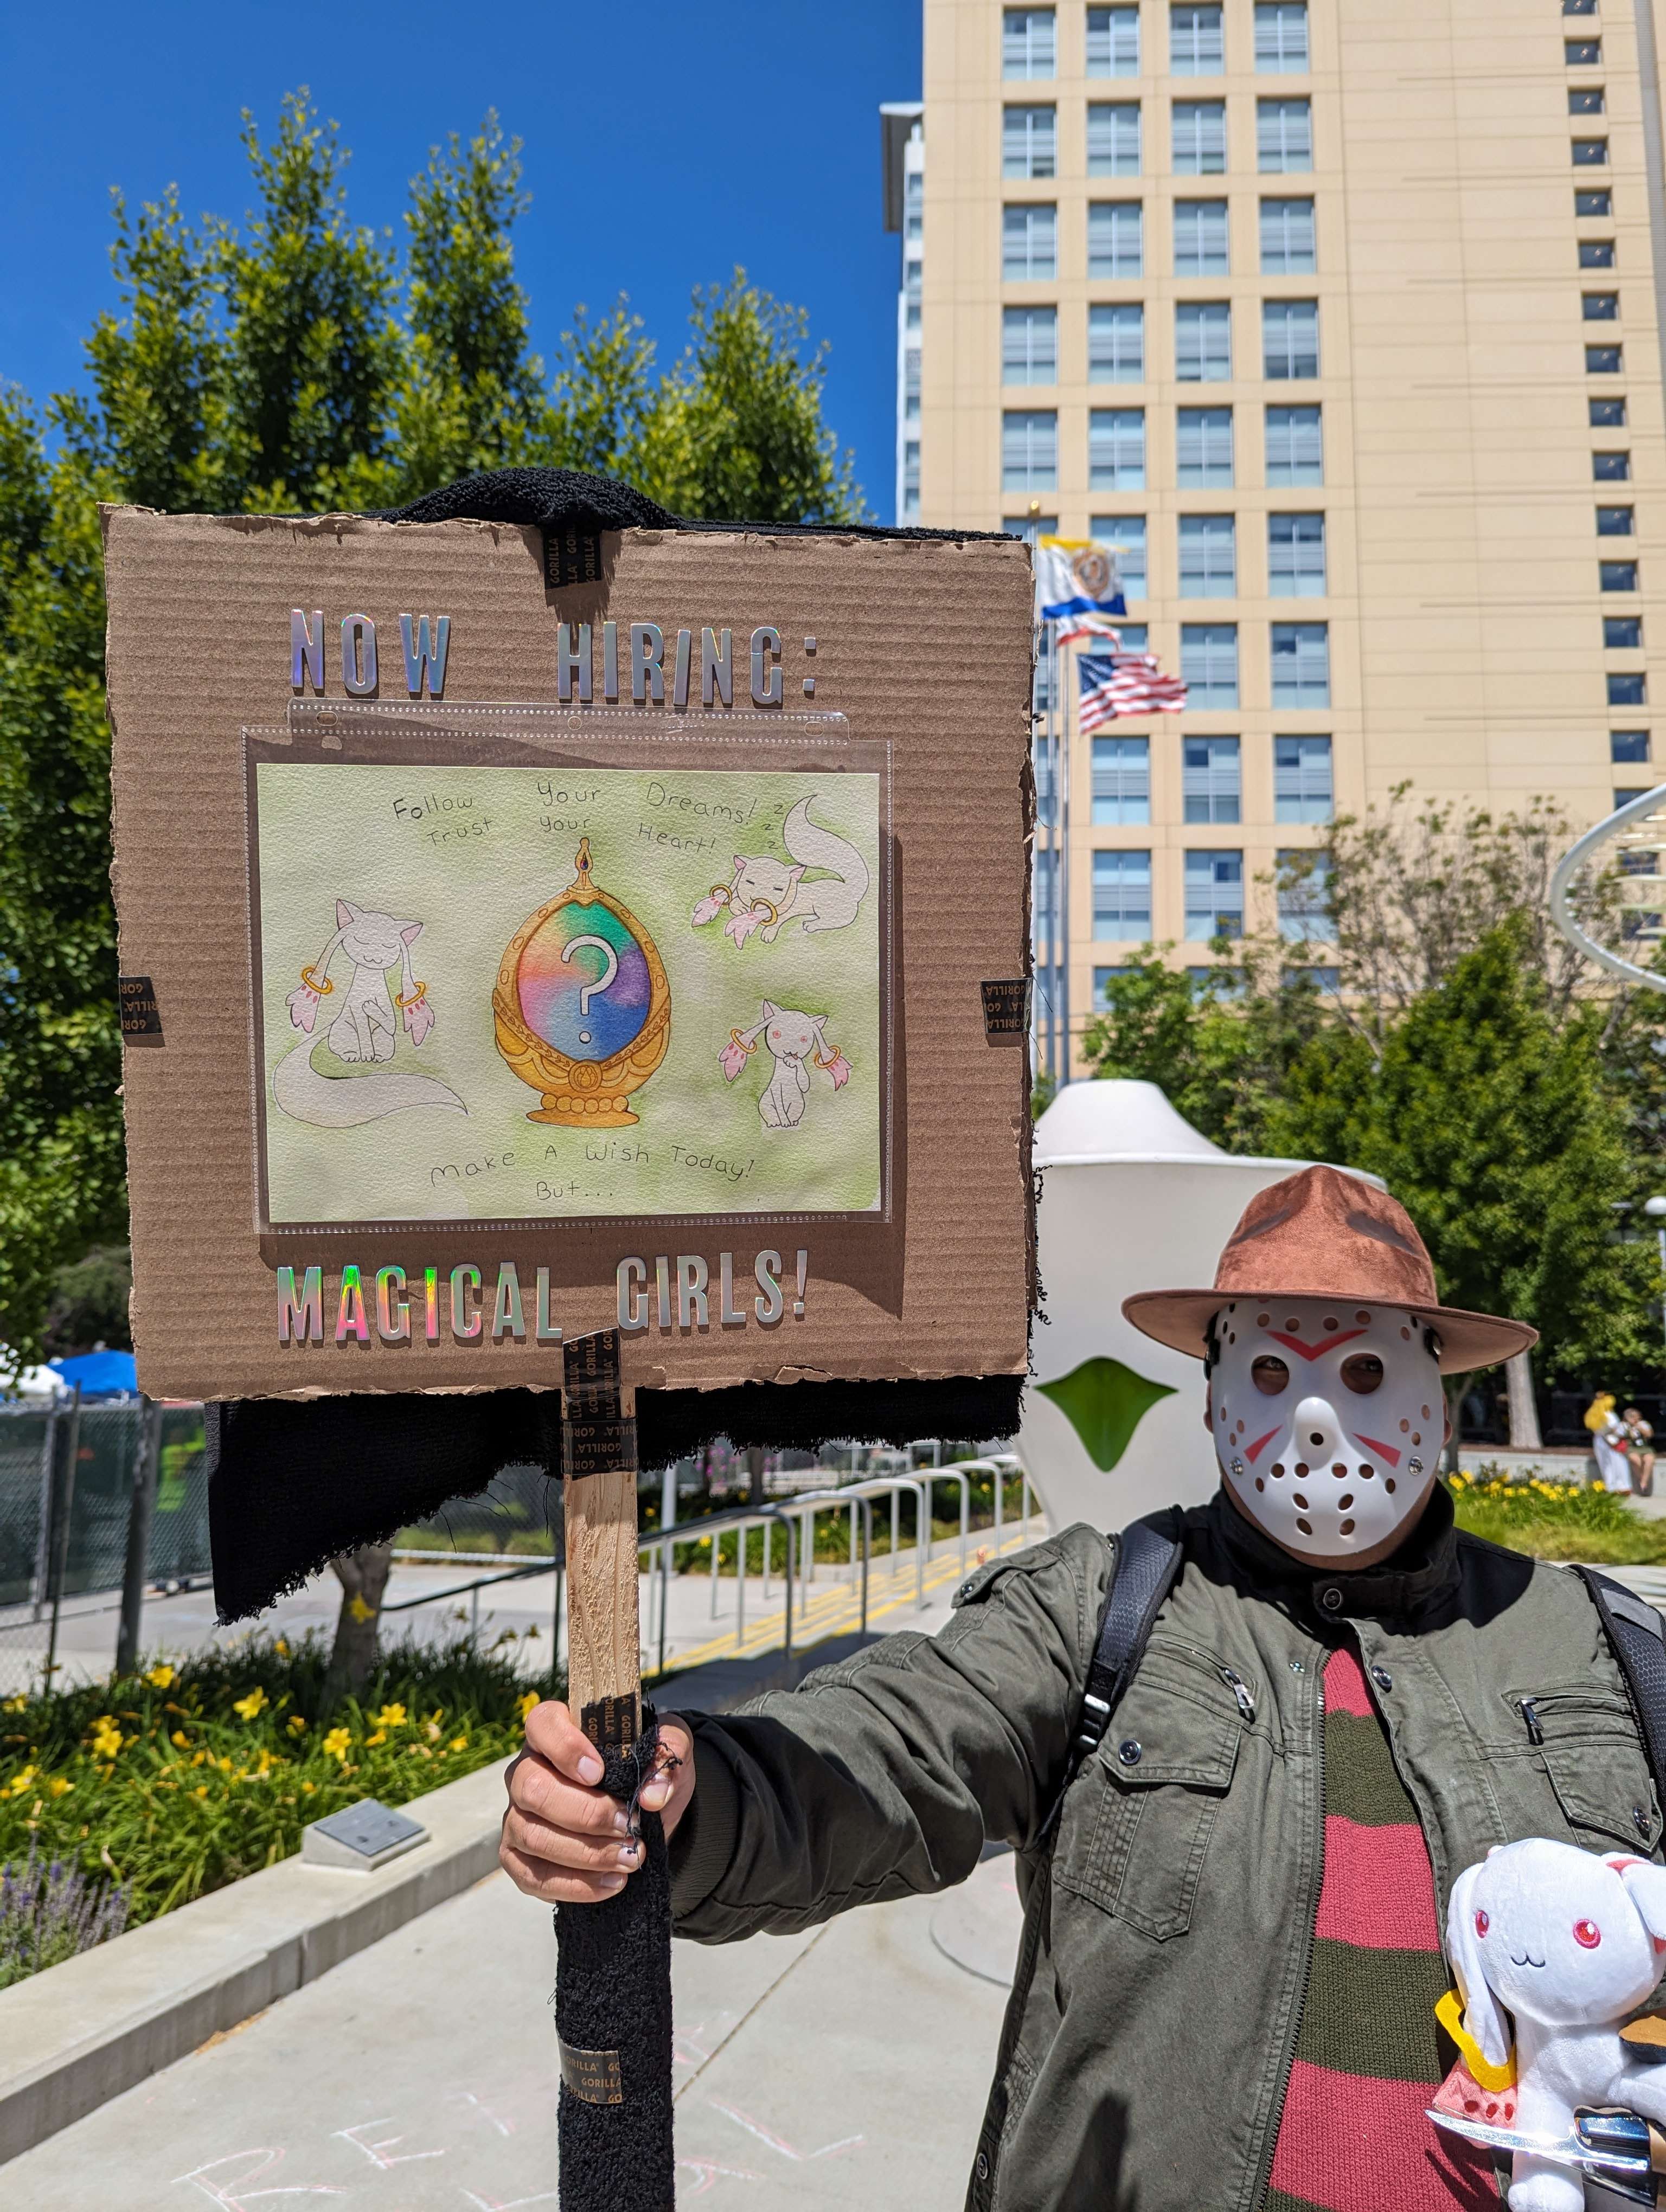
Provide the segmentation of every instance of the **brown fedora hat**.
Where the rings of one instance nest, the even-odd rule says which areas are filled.
[[[1201,1358],[1209,1320],[1227,1301],[1313,1297],[1349,1304],[1386,1304],[1410,1310],[1437,1330],[1442,1372],[1452,1373],[1499,1364],[1536,1342],[1538,1331],[1523,1322],[1444,1307],[1439,1302],[1430,1255],[1400,1203],[1375,1186],[1333,1167],[1316,1165],[1267,1188],[1251,1200],[1221,1255],[1212,1288],[1142,1292],[1123,1301],[1122,1314],[1140,1331],[1175,1350]]]

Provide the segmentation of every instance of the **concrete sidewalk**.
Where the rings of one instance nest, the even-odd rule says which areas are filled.
[[[202,2201],[240,2212],[274,2195],[333,2197],[363,2212],[495,2212],[556,2203],[555,2032],[548,2008],[556,1953],[548,1913],[496,1875],[0,2169],[0,2198],[11,2212],[110,2204],[123,2212],[172,2212]],[[681,1942],[674,1948],[679,2203],[704,2197],[752,2212],[805,2212],[860,2204],[866,2212],[949,2212],[961,2203],[998,2039],[1005,1992],[952,1963],[930,1938],[935,1899],[860,1910],[809,1934],[709,1949]]]

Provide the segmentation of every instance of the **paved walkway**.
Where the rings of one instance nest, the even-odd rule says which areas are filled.
[[[276,2197],[332,2198],[353,2212],[500,2212],[556,2203],[553,2022],[547,2007],[556,1957],[548,1914],[496,1875],[0,2170],[0,2197],[9,2212],[184,2212],[195,2203],[251,2212]],[[680,1942],[674,1949],[679,2205],[700,2197],[740,2212],[950,2212],[961,2203],[996,2046],[1005,1992],[953,1963],[931,1940],[933,1899],[860,1910],[807,1935],[711,1948]]]

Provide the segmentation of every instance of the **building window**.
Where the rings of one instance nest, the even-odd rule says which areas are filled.
[[[1054,280],[1056,275],[1056,207],[1051,204],[1008,204],[1002,210],[1002,276],[1008,281]]]
[[[1051,306],[1007,307],[1002,311],[1001,380],[1004,385],[1055,384],[1057,380],[1057,311]]]
[[[1583,138],[1572,141],[1572,159],[1575,167],[1606,166],[1608,159],[1608,143],[1605,138]]]
[[[1597,452],[1591,454],[1593,479],[1601,482],[1621,481],[1629,479],[1631,473],[1629,453],[1621,452]]]
[[[1240,745],[1237,737],[1186,737],[1183,741],[1183,818],[1186,824],[1237,823],[1241,820]]]
[[[1018,535],[1033,550],[1042,538],[1058,535],[1059,526],[1057,517],[1027,513],[1024,517],[1008,518],[1005,524],[1006,533]],[[1040,690],[1045,693],[1046,686],[1044,673],[1039,678]],[[1044,672],[1044,660],[1040,665]]]
[[[1619,374],[1622,367],[1622,349],[1618,346],[1588,345],[1585,349],[1585,365],[1587,373],[1599,374]]]
[[[1243,927],[1243,857],[1240,851],[1188,850],[1184,855],[1185,936],[1187,942],[1207,943],[1218,937],[1241,938]]]
[[[1274,623],[1271,627],[1272,702],[1274,707],[1320,708],[1330,705],[1328,624],[1322,623]]]
[[[1116,554],[1125,599],[1130,602],[1145,599],[1148,595],[1146,517],[1140,515],[1094,515],[1090,521],[1090,533],[1095,540],[1110,546]],[[1124,650],[1146,649],[1146,627],[1121,622],[1119,628]]]
[[[1562,12],[1565,16],[1580,16],[1591,15],[1596,14],[1596,0],[1562,0]]]
[[[1596,115],[1605,112],[1605,94],[1602,88],[1577,88],[1568,89],[1568,112],[1571,116]]]
[[[1089,311],[1089,351],[1088,374],[1090,382],[1140,382],[1144,376],[1144,308],[1137,303],[1091,306]]]
[[[1174,272],[1180,276],[1226,275],[1229,269],[1228,212],[1225,200],[1182,200],[1174,204]]]
[[[1229,514],[1181,515],[1178,524],[1179,548],[1178,594],[1184,599],[1236,596],[1235,518]]]
[[[1124,490],[1143,489],[1146,482],[1146,416],[1143,408],[1091,409],[1089,419],[1089,480],[1091,489]]]
[[[1057,488],[1057,416],[1055,410],[1007,411],[1002,417],[1002,489],[1008,491],[1053,490]]]
[[[1176,306],[1176,375],[1178,380],[1229,380],[1231,375],[1230,304],[1224,302],[1181,302]]]
[[[1183,624],[1181,633],[1181,673],[1189,689],[1188,707],[1197,711],[1237,708],[1238,704],[1237,629],[1234,623]]]
[[[1094,1012],[1103,1013],[1111,1011],[1113,987],[1118,980],[1134,972],[1133,969],[1126,965],[1096,966],[1093,969]]]
[[[1006,178],[1051,179],[1056,174],[1056,112],[1053,105],[1005,107],[1002,122],[1002,173]]]
[[[1594,398],[1588,400],[1588,420],[1592,428],[1620,428],[1626,425],[1626,404],[1624,398]]]
[[[1091,820],[1094,825],[1110,826],[1145,825],[1150,823],[1150,741],[1145,738],[1116,736],[1093,738],[1091,759]]]
[[[1629,673],[1609,673],[1607,678],[1607,703],[1611,707],[1640,707],[1646,703],[1645,677],[1642,672]]]
[[[1095,940],[1145,940],[1151,933],[1151,855],[1149,851],[1102,851],[1093,854],[1092,877],[1093,909],[1093,934]]]
[[[1092,77],[1138,76],[1140,66],[1140,22],[1138,6],[1089,7],[1086,17],[1086,76]]]
[[[1616,320],[1619,315],[1619,295],[1614,293],[1586,293],[1582,297],[1582,318],[1585,322]]]
[[[1642,649],[1642,624],[1640,617],[1603,617],[1603,642],[1605,649],[1614,650]]]
[[[1002,75],[1005,79],[1047,79],[1055,76],[1055,21],[1054,9],[1008,9],[1002,12]]]
[[[1615,248],[1614,240],[1580,241],[1578,247],[1578,265],[1582,269],[1608,269],[1615,266]]]
[[[1180,407],[1177,414],[1177,479],[1182,488],[1231,488],[1234,481],[1233,415],[1231,407],[1201,408]]]
[[[903,453],[903,504],[904,520],[917,517],[920,507],[920,443],[917,438],[905,441]]]
[[[1328,909],[1331,872],[1327,854],[1311,848],[1284,848],[1276,853],[1277,913],[1279,933],[1287,942],[1302,943],[1334,941],[1337,927]]]
[[[1315,204],[1311,198],[1263,199],[1260,206],[1261,265],[1263,275],[1292,275],[1314,272],[1316,266]]]
[[[1266,483],[1270,486],[1317,485],[1323,482],[1322,446],[1321,408],[1317,405],[1268,405],[1266,410]]]
[[[1326,590],[1325,518],[1322,513],[1268,514],[1268,592],[1273,597],[1325,596]]]
[[[1599,588],[1605,592],[1633,592],[1639,589],[1639,563],[1633,561],[1605,561],[1599,564]]]
[[[1268,380],[1315,379],[1319,374],[1317,301],[1271,301],[1263,302],[1263,374]]]
[[[1331,738],[1327,736],[1274,736],[1274,820],[1280,823],[1310,823],[1329,822],[1335,811]]]
[[[1257,100],[1257,166],[1262,173],[1306,173],[1313,167],[1310,101],[1305,98]]]
[[[1611,762],[1621,764],[1634,764],[1648,762],[1651,751],[1649,732],[1645,730],[1616,730],[1610,732]]]
[[[1090,176],[1139,174],[1140,170],[1140,109],[1138,102],[1089,104],[1087,110],[1086,140],[1087,171]]]
[[[1175,173],[1183,175],[1221,174],[1225,169],[1225,106],[1222,100],[1176,101],[1172,106],[1172,167]]]
[[[1032,741],[1032,767],[1036,787],[1036,811],[1037,822],[1050,828],[1056,821],[1058,782],[1055,746],[1050,738],[1037,736]],[[1048,712],[1042,672],[1047,665],[1045,655],[1038,661],[1035,708],[1038,715]]]
[[[1599,506],[1596,511],[1596,532],[1600,536],[1631,536],[1634,532],[1634,511],[1630,506]]]
[[[1308,10],[1304,0],[1257,0],[1254,13],[1255,32],[1255,66],[1257,73],[1304,73],[1309,67]]]
[[[1091,277],[1136,278],[1143,274],[1142,209],[1140,202],[1091,203],[1088,210],[1088,274]]]
[[[1602,58],[1601,39],[1565,40],[1565,65],[1571,68],[1600,65]]]
[[[1608,188],[1586,190],[1577,190],[1575,195],[1576,218],[1605,218],[1612,215],[1612,193]]]
[[[1170,68],[1171,76],[1213,76],[1222,73],[1224,64],[1223,10],[1219,5],[1175,4],[1170,9]]]

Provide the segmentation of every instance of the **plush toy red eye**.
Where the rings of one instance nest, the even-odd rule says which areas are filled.
[[[1602,1940],[1600,1929],[1595,1923],[1588,1918],[1583,1918],[1574,1923],[1572,1932],[1577,1942],[1585,1948],[1596,1948]]]
[[[1478,1937],[1485,1937],[1490,1926],[1489,1915],[1484,1911],[1477,1911],[1474,1916],[1474,1925]]]

